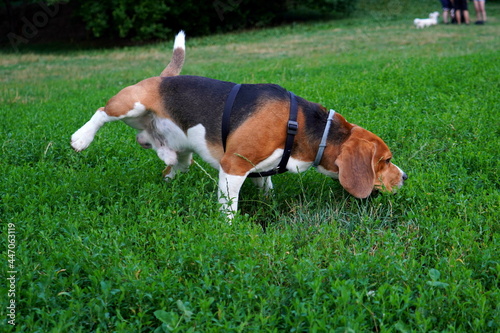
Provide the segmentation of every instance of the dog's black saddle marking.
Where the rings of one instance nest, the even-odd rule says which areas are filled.
[[[265,177],[277,174],[287,172],[286,166],[291,155],[295,135],[297,134],[298,126],[297,119],[298,109],[296,97],[292,92],[288,92],[290,97],[290,114],[287,129],[287,136],[284,150],[282,158],[279,164],[275,169],[263,172],[257,172],[251,173],[246,177]],[[226,150],[226,141],[230,131],[230,117],[234,102],[242,84],[236,84],[231,90],[227,98],[223,112],[221,133],[222,135],[222,142],[224,153]]]

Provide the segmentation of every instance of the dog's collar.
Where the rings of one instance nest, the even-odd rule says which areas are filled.
[[[282,158],[278,166],[274,169],[263,172],[256,172],[248,174],[247,177],[264,177],[271,176],[276,174],[283,173],[287,171],[286,167],[293,147],[294,139],[298,129],[297,117],[298,113],[298,106],[296,98],[292,92],[288,92],[290,97],[290,113],[287,125],[287,137]],[[241,84],[236,84],[231,90],[227,98],[223,113],[221,131],[223,150],[226,151],[226,141],[230,131],[230,116],[235,99],[241,87]]]
[[[330,127],[334,117],[335,113],[335,112],[332,108],[329,113],[327,121],[319,147],[317,154],[314,161],[312,165],[312,167],[318,167],[319,164],[322,158],[325,148],[327,144],[327,139]]]

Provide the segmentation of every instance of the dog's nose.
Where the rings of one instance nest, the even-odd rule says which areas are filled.
[[[405,181],[408,179],[408,175],[407,174],[403,172],[402,178],[404,182]]]

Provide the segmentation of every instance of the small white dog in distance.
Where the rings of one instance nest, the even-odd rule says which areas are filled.
[[[423,19],[416,18],[414,21],[414,26],[415,24],[416,28],[423,28],[428,27],[433,25],[437,25],[438,22],[439,12],[434,12],[429,14],[429,18]]]

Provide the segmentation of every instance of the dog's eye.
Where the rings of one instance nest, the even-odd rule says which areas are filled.
[[[389,164],[391,162],[391,158],[387,158],[385,161],[386,164]]]

